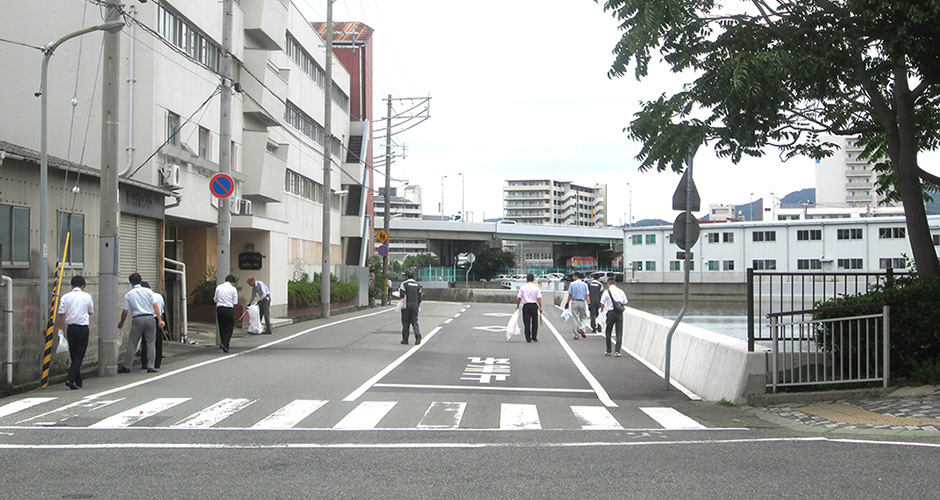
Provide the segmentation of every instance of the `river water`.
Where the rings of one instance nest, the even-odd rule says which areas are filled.
[[[683,318],[682,323],[698,327],[713,332],[722,334],[740,340],[747,341],[747,302],[696,302],[689,302],[689,308]],[[671,320],[675,320],[684,305],[681,301],[673,302],[630,300],[628,305],[633,308]]]

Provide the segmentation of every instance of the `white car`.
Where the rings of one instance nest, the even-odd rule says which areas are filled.
[[[561,281],[560,277],[554,274],[544,274],[537,277],[537,281],[546,282],[552,282]]]
[[[489,281],[493,281],[497,282],[501,281],[508,281],[513,279],[510,275],[501,274],[496,276]]]

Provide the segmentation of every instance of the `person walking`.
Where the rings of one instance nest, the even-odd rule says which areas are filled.
[[[158,317],[154,316],[155,330],[155,354],[153,367],[159,370],[162,364],[164,328],[157,322]],[[165,302],[163,296],[157,292],[153,292],[155,298],[160,312],[159,318],[164,319],[164,325],[166,321],[165,310]],[[144,341],[141,346],[141,364],[142,368],[146,367],[147,352],[147,345]],[[147,280],[140,283],[143,288],[152,289]]]
[[[234,285],[236,278],[230,274],[225,277],[225,281],[216,287],[214,298],[217,308],[217,316],[220,338],[220,348],[222,352],[227,353],[229,352],[231,338],[233,333],[235,320],[234,315],[234,306],[238,303],[237,290]]]
[[[71,277],[72,290],[61,297],[59,303],[58,326],[59,331],[66,325],[65,335],[68,342],[70,361],[70,366],[65,384],[72,390],[80,389],[83,385],[81,371],[84,356],[88,347],[90,317],[94,312],[93,296],[84,291],[87,282],[81,275]]]
[[[589,306],[590,322],[592,333],[599,333],[601,330],[596,321],[600,305],[600,301],[604,286],[595,277],[591,277],[587,280],[590,302]]]
[[[401,283],[398,292],[401,299],[405,300],[405,306],[401,311],[402,333],[402,339],[401,344],[409,344],[409,326],[413,329],[415,337],[415,345],[419,345],[422,338],[419,327],[418,318],[420,309],[422,290],[421,285],[414,280],[413,271],[405,271],[406,280]]]
[[[607,282],[608,287],[606,292],[601,296],[601,302],[603,309],[607,315],[606,332],[606,347],[605,356],[611,356],[611,333],[615,327],[617,337],[615,345],[614,356],[621,357],[621,348],[623,340],[623,311],[628,301],[626,294],[616,286],[617,276],[611,276]]]
[[[567,300],[565,306],[566,310],[570,307],[572,323],[573,339],[586,338],[583,328],[585,320],[588,314],[588,306],[590,303],[590,297],[588,287],[581,279],[583,276],[581,272],[575,272],[573,275],[574,279],[569,286],[568,291]]]
[[[262,334],[272,334],[270,318],[270,308],[271,298],[269,289],[262,281],[256,280],[251,276],[246,281],[248,285],[252,287],[252,291],[248,305],[250,307],[257,295],[259,298],[258,303],[260,315],[265,323],[265,328]]]
[[[122,329],[129,312],[132,316],[132,323],[123,366],[118,366],[118,373],[130,373],[138,344],[142,337],[147,349],[147,357],[146,366],[148,373],[155,373],[159,371],[154,367],[155,351],[155,338],[156,326],[162,327],[164,326],[160,313],[158,302],[151,290],[141,286],[142,280],[140,274],[135,272],[128,277],[133,288],[125,294],[120,321],[117,328]],[[154,320],[154,316],[158,317],[155,324]]]
[[[537,338],[539,322],[539,316],[542,312],[542,298],[541,291],[534,281],[536,277],[530,272],[526,277],[527,282],[519,290],[517,297],[517,311],[522,303],[522,315],[525,337],[527,342],[538,342]]]

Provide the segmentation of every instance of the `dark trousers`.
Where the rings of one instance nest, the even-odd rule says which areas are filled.
[[[270,305],[271,301],[270,297],[267,297],[258,301],[260,315],[264,322],[265,328],[264,333],[272,333],[271,325],[270,320]]]
[[[225,349],[229,349],[230,345],[230,341],[233,333],[235,321],[234,315],[234,311],[232,307],[221,307],[217,307],[217,317],[220,335],[221,344]]]
[[[418,321],[418,308],[406,307],[401,310],[402,334],[402,342],[409,342],[409,326],[414,330],[415,338],[420,340],[421,336]]]
[[[596,302],[592,296],[592,301],[589,307],[590,321],[592,332],[598,332],[598,326],[596,320],[598,316],[599,304],[599,298]]]
[[[606,336],[606,352],[611,353],[611,334],[615,326],[617,338],[614,352],[620,353],[621,349],[623,337],[623,313],[615,310],[607,311]]]
[[[159,326],[159,322],[154,317],[155,327],[155,340],[154,338],[155,345],[154,368],[160,369],[162,363],[162,346],[164,334],[163,329]],[[146,368],[147,352],[147,342],[141,342],[141,364],[142,368]]]
[[[83,361],[87,348],[89,340],[89,327],[80,325],[68,325],[66,332],[67,341],[68,340],[71,363],[68,373],[67,380],[81,387],[82,383],[81,369]]]
[[[524,303],[522,309],[522,319],[524,327],[524,333],[527,341],[536,340],[538,331],[539,322],[538,320],[539,308],[537,303]]]

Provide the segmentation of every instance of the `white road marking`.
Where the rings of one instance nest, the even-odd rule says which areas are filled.
[[[145,418],[155,415],[160,412],[189,400],[191,398],[159,398],[139,406],[110,417],[89,426],[91,428],[115,428],[128,427]]]
[[[639,409],[655,420],[658,423],[668,430],[693,429],[705,429],[706,427],[687,416],[672,408],[664,407],[640,407]]]
[[[334,429],[349,430],[366,430],[375,428],[379,422],[396,404],[396,402],[376,402],[368,401],[362,403],[358,406],[333,427]]]
[[[254,400],[244,399],[235,399],[229,398],[223,400],[172,425],[173,428],[209,428],[237,412],[245,408],[255,402]]]
[[[71,418],[82,416],[86,414],[124,400],[124,398],[120,398],[115,400],[82,400],[51,411],[39,416],[19,422],[17,423],[23,423],[32,420],[38,420],[50,416],[54,416],[54,421],[36,421],[33,425],[56,425]]]
[[[638,361],[640,362],[650,370],[659,376],[665,378],[665,373],[649,362],[627,348],[623,348],[622,350]],[[670,384],[688,397],[689,399],[699,401],[703,400],[703,398],[682,385],[670,376]]]
[[[594,390],[588,389],[541,388],[510,387],[469,385],[465,386],[461,385],[441,385],[417,384],[375,383],[373,387],[420,389],[462,390],[488,390],[518,392],[536,392],[559,393],[579,393],[594,394]]]
[[[370,388],[385,376],[405,361],[420,348],[426,344],[428,340],[441,330],[441,326],[438,326],[429,333],[422,337],[422,344],[415,345],[403,354],[397,359],[388,365],[375,375],[343,399],[343,401],[354,401],[364,394]]]
[[[458,427],[462,418],[467,405],[465,402],[434,402],[429,407],[424,416],[416,427],[420,429],[454,429]]]
[[[4,405],[0,408],[0,417],[4,417],[40,404],[57,399],[54,397],[36,397],[34,398],[27,398]]]
[[[326,404],[327,400],[295,400],[252,426],[255,429],[288,429],[293,427],[314,412]]]
[[[571,406],[573,413],[581,424],[583,429],[592,430],[622,430],[623,428],[607,408],[603,407],[587,406]]]
[[[599,400],[607,407],[618,407],[618,405],[612,400],[603,387],[574,352],[567,342],[548,319],[544,319],[544,323],[551,331],[561,346],[589,384],[593,389]]]
[[[502,403],[500,413],[500,429],[505,430],[520,430],[541,429],[541,426],[536,405],[532,404],[514,404]]]

